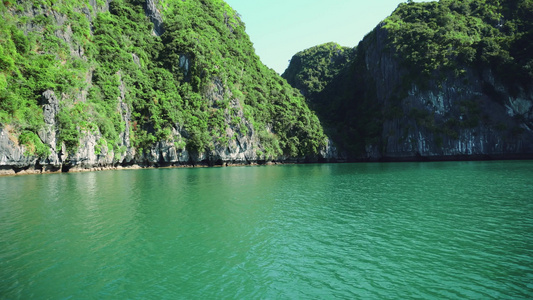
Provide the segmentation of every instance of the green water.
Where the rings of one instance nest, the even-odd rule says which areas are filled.
[[[38,175],[0,178],[0,298],[5,299],[306,299],[412,299],[525,299],[533,297],[533,161],[510,161],[506,162],[470,162],[302,165],[197,169],[162,169],[111,171],[93,173]]]

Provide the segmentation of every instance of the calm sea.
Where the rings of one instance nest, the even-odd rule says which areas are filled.
[[[386,299],[533,299],[533,161],[508,161],[503,162],[462,162],[293,165],[252,167],[128,170],[73,174],[32,175],[0,178],[0,299],[7,299]]]

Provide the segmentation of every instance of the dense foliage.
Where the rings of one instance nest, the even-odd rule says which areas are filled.
[[[36,134],[44,124],[41,105],[41,94],[49,88],[60,94],[73,95],[86,86],[84,75],[89,66],[87,61],[71,55],[71,48],[54,33],[68,27],[72,34],[73,44],[86,46],[90,48],[88,44],[89,24],[82,12],[73,11],[71,7],[82,4],[75,1],[59,2],[48,9],[46,13],[34,15],[26,12],[34,5],[30,2],[2,1],[0,5],[0,13],[2,17],[0,24],[0,124],[9,124],[15,132],[19,132],[19,142],[26,145],[32,155],[47,156],[49,151]],[[54,18],[58,13],[68,16],[69,21],[59,25]],[[25,33],[25,29],[32,27],[35,29]],[[48,4],[45,0],[42,5]]]
[[[254,51],[253,46],[245,32],[245,27],[236,13],[222,0],[206,1],[168,1],[166,11],[167,29],[162,37],[164,48],[161,53],[161,60],[164,67],[174,74],[178,81],[186,80],[184,84],[191,92],[183,96],[187,98],[188,104],[194,110],[193,117],[185,124],[201,124],[195,127],[198,134],[205,136],[206,129],[218,129],[222,138],[225,130],[222,113],[232,98],[236,98],[243,108],[246,120],[252,124],[264,146],[263,153],[267,157],[274,157],[284,154],[294,156],[301,156],[316,152],[324,143],[324,137],[318,118],[308,108],[303,97],[272,70],[263,65]],[[215,104],[216,110],[206,110],[206,103],[200,97],[202,90],[217,82],[228,87],[227,97]],[[177,70],[184,56],[192,61],[189,71]],[[200,148],[205,144],[206,139],[198,138],[195,147]],[[231,118],[238,122],[244,122],[234,119],[238,116],[235,111]],[[246,130],[244,124],[240,125],[241,130]]]
[[[260,62],[246,33],[244,25],[235,11],[221,0],[173,0],[160,1],[166,31],[160,36],[153,34],[153,25],[146,16],[143,8],[144,0],[116,0],[109,3],[109,12],[104,9],[106,3],[97,0],[97,7],[93,7],[86,1],[53,1],[39,0],[18,4],[14,1],[0,1],[0,12],[4,21],[0,23],[0,124],[11,126],[14,135],[36,155],[45,156],[50,152],[39,138],[38,133],[44,126],[42,111],[42,93],[51,89],[60,99],[60,111],[56,117],[59,131],[59,142],[64,142],[69,151],[75,151],[83,135],[89,132],[99,134],[98,149],[113,149],[116,156],[125,151],[121,135],[129,126],[133,144],[140,154],[161,140],[174,141],[177,148],[199,153],[225,145],[238,134],[247,136],[251,129],[260,141],[260,148],[256,149],[259,156],[270,159],[283,155],[296,156],[315,155],[326,140],[317,117],[307,106],[304,98],[283,79]],[[122,116],[124,104],[131,110],[131,120],[125,120]],[[228,127],[232,128],[233,136],[228,133]],[[94,16],[89,23],[88,15]]]
[[[320,92],[337,76],[339,72],[349,64],[354,54],[354,49],[347,47],[343,47],[335,43],[328,43],[310,48],[300,52],[294,55],[291,60],[289,66],[282,75],[293,86],[299,89],[305,95],[309,96]]]
[[[392,46],[405,67],[410,68],[410,74],[419,76],[413,79],[419,80],[432,74],[437,70],[451,70],[459,75],[465,72],[465,67],[481,67],[490,65],[507,85],[530,87],[533,82],[533,26],[533,0],[442,0],[438,2],[420,3],[410,2],[401,4],[391,16],[384,21],[384,27],[388,31]]]

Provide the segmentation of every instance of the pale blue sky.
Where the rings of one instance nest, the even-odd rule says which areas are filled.
[[[313,46],[329,42],[336,42],[343,46],[353,47],[380,22],[392,13],[398,4],[408,1],[393,0],[253,0],[224,0],[239,13],[246,26],[246,31],[254,44],[254,48],[264,64],[281,74],[286,68],[291,57],[298,52]]]

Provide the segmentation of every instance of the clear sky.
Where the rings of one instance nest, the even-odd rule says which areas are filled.
[[[224,0],[239,13],[246,26],[246,31],[254,45],[255,50],[264,64],[281,74],[286,68],[290,59],[298,52],[317,45],[329,42],[336,42],[343,46],[355,47],[361,39],[384,19],[391,14],[400,3],[408,1],[393,0],[253,0]]]

